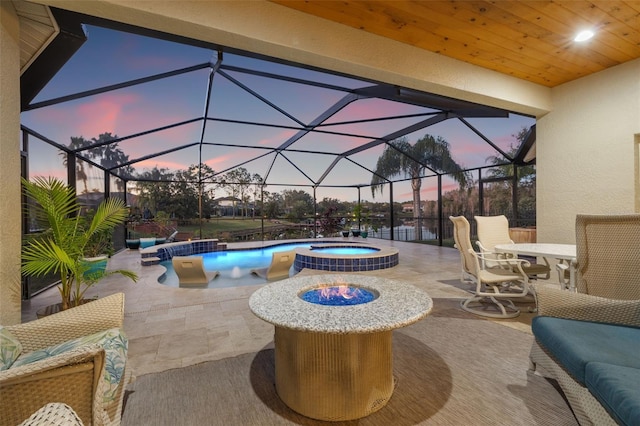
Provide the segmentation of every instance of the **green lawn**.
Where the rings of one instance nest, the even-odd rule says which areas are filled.
[[[207,221],[203,221],[202,225],[202,238],[219,238],[227,236],[231,233],[254,230],[259,233],[262,228],[262,223],[260,219],[247,219],[215,218]],[[200,234],[200,224],[196,223],[188,225],[182,225],[178,227],[178,232],[193,232],[195,236]],[[265,220],[264,225],[265,231],[271,228],[277,228],[287,224],[287,222],[281,221],[275,221]]]

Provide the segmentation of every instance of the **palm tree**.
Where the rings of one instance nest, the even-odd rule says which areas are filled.
[[[100,160],[100,165],[109,170],[129,161],[129,156],[123,152],[119,146],[119,142],[113,142],[106,144],[102,144],[112,140],[118,139],[117,135],[107,132],[99,135],[98,138],[92,138],[91,143],[92,145],[101,144],[99,147],[89,150],[91,158]],[[130,165],[118,167],[117,171],[118,175],[124,178],[130,178],[133,176],[134,168]],[[117,190],[124,191],[124,182],[119,179],[116,182]]]
[[[76,178],[81,180],[84,185],[84,194],[88,193],[88,177],[84,167],[85,162],[79,159],[76,159]],[[82,136],[78,137],[73,137],[72,135],[69,148],[74,151],[74,156],[76,150],[87,147],[87,146],[91,145],[91,141],[84,139]],[[66,167],[68,163],[68,155],[72,155],[65,152],[58,153],[63,157],[63,166]]]
[[[485,212],[489,212],[489,214],[500,214],[508,210],[510,206],[514,189],[513,186],[513,174],[517,173],[518,206],[514,206],[518,214],[515,216],[521,219],[535,219],[535,201],[536,169],[534,165],[520,165],[516,168],[508,159],[503,156],[493,155],[486,158],[486,162],[492,166],[487,173],[488,177],[496,179],[502,179],[502,182],[493,183],[489,193],[490,197],[485,197]],[[514,158],[527,137],[530,130],[524,126],[518,133],[512,135],[518,143],[510,145],[509,149],[506,153],[509,158]],[[488,206],[490,201],[494,201],[495,206]]]
[[[372,195],[375,199],[376,191],[382,193],[384,185],[393,177],[403,177],[410,178],[413,198],[413,214],[416,239],[421,239],[420,208],[421,204],[420,193],[423,174],[427,168],[438,173],[449,174],[463,187],[467,185],[467,175],[459,164],[454,161],[450,152],[449,143],[440,136],[436,137],[427,134],[412,145],[405,136],[389,142],[378,159],[371,183]]]

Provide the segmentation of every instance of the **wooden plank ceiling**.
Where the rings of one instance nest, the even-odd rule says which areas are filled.
[[[29,66],[54,38],[59,33],[59,29],[47,6],[32,3],[19,0],[14,0],[13,3],[20,20],[20,61],[21,73],[23,73]]]
[[[539,84],[552,87],[640,57],[640,0],[630,1],[603,0],[583,1],[579,0],[533,1],[416,1],[394,0],[366,1],[344,0],[340,1],[322,0],[297,1],[287,0],[270,0],[276,3],[319,17],[502,73]],[[581,43],[574,42],[573,38],[581,29],[593,29],[597,33],[591,40]]]

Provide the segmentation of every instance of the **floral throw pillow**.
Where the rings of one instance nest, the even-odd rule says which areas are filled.
[[[127,337],[121,329],[114,328],[91,335],[85,336],[59,344],[25,354],[19,358],[14,362],[13,367],[27,364],[41,360],[76,348],[83,345],[92,344],[100,344],[105,350],[105,372],[104,377],[106,388],[103,399],[106,404],[116,399],[116,392],[119,384],[124,374],[128,344]]]
[[[22,352],[22,346],[18,340],[4,327],[0,325],[0,371],[9,369]]]

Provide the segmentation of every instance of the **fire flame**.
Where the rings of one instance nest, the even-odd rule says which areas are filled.
[[[358,297],[359,289],[355,287],[351,287],[347,285],[335,285],[337,286],[326,287],[320,288],[320,297],[323,299],[332,299],[340,297],[349,300]]]

